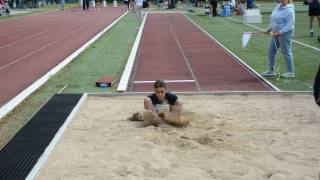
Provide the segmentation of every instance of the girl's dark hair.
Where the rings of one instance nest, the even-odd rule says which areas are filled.
[[[166,85],[165,81],[161,80],[156,80],[154,84],[154,88],[156,89],[157,88],[165,88],[166,90]]]

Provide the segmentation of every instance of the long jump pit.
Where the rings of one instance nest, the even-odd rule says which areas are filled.
[[[36,173],[33,168],[34,179],[40,180],[55,179],[166,179],[176,180],[181,179],[187,180],[202,179],[282,179],[299,180],[303,179],[318,180],[320,171],[320,109],[314,102],[313,96],[308,93],[261,92],[253,93],[232,93],[178,94],[179,99],[183,102],[184,106],[183,114],[193,119],[187,127],[179,128],[163,123],[158,126],[143,126],[140,122],[127,120],[133,113],[143,110],[143,100],[146,94],[88,94],[63,132],[59,131],[60,137],[55,146],[45,153],[46,158],[42,158],[42,163],[36,165]]]

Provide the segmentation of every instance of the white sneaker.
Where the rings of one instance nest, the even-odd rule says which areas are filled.
[[[276,73],[274,71],[268,70],[260,74],[263,76],[276,76]]]
[[[283,74],[282,73],[281,77],[288,78],[293,78],[294,77],[294,73],[292,72],[287,72]]]

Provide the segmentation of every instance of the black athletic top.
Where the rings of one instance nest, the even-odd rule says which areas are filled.
[[[320,2],[317,0],[304,0],[304,4],[303,2],[304,5],[309,5],[309,16],[319,16],[320,14]]]
[[[152,94],[148,96],[151,100],[153,105],[158,104],[168,104],[172,106],[173,106],[178,98],[175,94],[173,94],[170,92],[166,92],[165,97],[165,101],[167,102],[161,102],[157,97],[155,93]]]
[[[319,7],[320,6],[320,2],[317,0],[309,0],[308,2],[309,6],[314,7]]]

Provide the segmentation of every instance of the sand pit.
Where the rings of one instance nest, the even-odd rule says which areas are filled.
[[[184,103],[184,108],[186,113],[194,116],[194,120],[186,128],[177,128],[163,123],[158,127],[142,127],[139,121],[127,121],[127,117],[143,108],[143,96],[95,97],[89,97],[69,126],[43,166],[40,170],[35,179],[113,179],[138,179],[201,180],[207,179],[236,180],[278,179],[289,180],[318,180],[320,171],[320,108],[316,106],[312,95],[302,94],[289,95],[279,94],[263,95],[259,94],[245,95],[231,94],[227,95],[205,95],[179,96]]]

